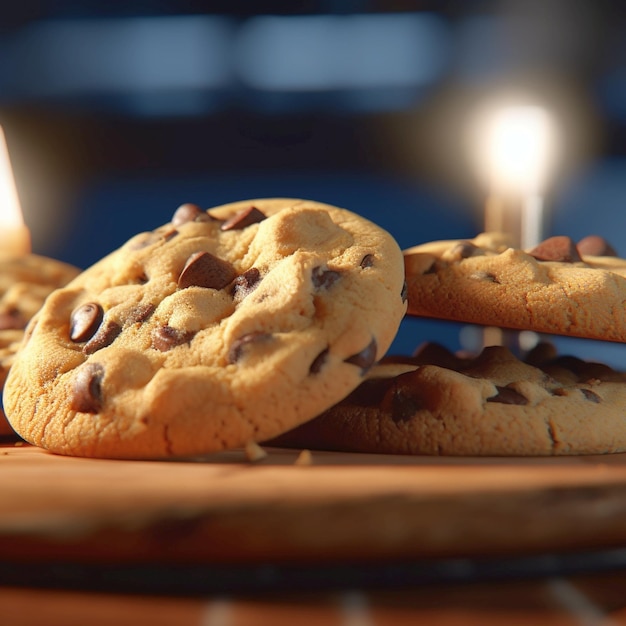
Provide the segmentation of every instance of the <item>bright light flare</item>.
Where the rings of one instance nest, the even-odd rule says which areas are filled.
[[[0,256],[13,257],[24,255],[30,253],[30,234],[24,222],[8,152],[5,136],[0,126]]]
[[[537,106],[516,106],[504,108],[495,112],[487,124],[485,140],[486,144],[486,169],[492,191],[516,192],[527,194],[538,194],[544,184],[550,167],[554,141],[552,123],[547,111]]]

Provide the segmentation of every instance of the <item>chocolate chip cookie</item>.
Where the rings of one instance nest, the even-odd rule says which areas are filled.
[[[16,258],[0,257],[0,392],[2,391],[10,367],[22,341],[25,326],[43,304],[44,300],[53,290],[66,284],[78,274],[79,270],[73,266],[47,257],[31,254]],[[0,435],[10,434],[14,432],[5,419],[3,412],[0,408]]]
[[[460,357],[435,344],[428,344],[415,356],[395,361],[386,359],[372,369],[367,379],[345,399],[318,417],[268,443],[283,446],[373,453],[484,456],[535,456],[614,453],[626,451],[626,375],[602,364],[589,362],[574,357],[558,356],[551,344],[541,343],[522,360],[516,357],[504,346],[487,347],[477,357]]]
[[[29,338],[13,364],[5,388],[6,411],[15,430],[27,440],[55,452],[70,455],[125,458],[182,457],[233,448],[272,437],[319,414],[351,392],[390,346],[406,309],[402,251],[385,230],[350,211],[312,201],[293,199],[263,199],[233,203],[205,211],[191,203],[179,207],[168,224],[137,235],[51,296],[27,329]]]
[[[566,236],[551,237],[531,250],[514,249],[505,236],[497,233],[484,233],[473,239],[429,242],[404,251],[408,291],[408,315],[430,317],[483,325],[620,342],[626,342],[626,309],[623,304],[626,297],[626,260],[616,256],[615,250],[602,238],[592,235],[576,243]]]

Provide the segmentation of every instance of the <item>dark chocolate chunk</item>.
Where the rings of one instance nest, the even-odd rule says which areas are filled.
[[[269,340],[272,335],[270,334],[258,332],[252,332],[244,335],[238,338],[232,345],[228,354],[228,363],[235,363],[241,359],[247,346],[251,344]]]
[[[329,350],[330,349],[326,348],[320,352],[315,358],[311,364],[309,370],[309,374],[316,374],[320,372],[326,361],[328,356]]]
[[[27,322],[21,314],[16,310],[11,310],[11,311],[0,313],[0,330],[21,330],[25,328]]]
[[[178,207],[173,216],[171,221],[173,225],[178,227],[186,223],[195,221],[197,218],[205,213],[200,207],[192,203],[185,203]]]
[[[258,223],[266,219],[266,215],[254,206],[250,206],[250,207],[239,212],[221,224],[220,228],[222,231],[235,230],[241,230],[255,223]]]
[[[162,352],[168,351],[174,347],[187,343],[192,339],[195,333],[192,331],[187,331],[175,328],[168,325],[154,329],[152,333],[152,347]]]
[[[406,280],[405,280],[402,287],[401,292],[401,299],[404,304],[408,299],[408,286]]]
[[[78,369],[72,388],[71,409],[79,412],[96,414],[100,411],[103,405],[102,386],[105,371],[103,366],[98,363],[87,363]]]
[[[128,313],[126,322],[130,324],[137,323],[141,323],[147,320],[153,313],[155,309],[155,305],[151,303],[145,304],[139,304],[131,309]]]
[[[543,241],[527,253],[540,261],[546,261],[567,262],[569,263],[578,262],[582,260],[577,249],[576,245],[570,237],[564,236],[554,236]]]
[[[102,322],[104,313],[102,307],[96,303],[90,302],[80,306],[73,311],[70,318],[70,339],[74,342],[83,342],[89,340],[96,332]]]
[[[475,253],[479,251],[479,248],[470,241],[462,241],[457,244],[451,251],[451,255],[456,259],[464,259],[472,257]]]
[[[403,388],[395,388],[392,395],[391,410],[391,417],[393,421],[397,423],[404,422],[411,420],[417,412],[422,408],[422,404],[416,396],[408,390]]]
[[[108,322],[105,324],[101,325],[96,333],[83,347],[83,352],[86,354],[92,354],[99,350],[112,344],[113,342],[122,331],[122,327],[117,322]]]
[[[424,275],[432,274],[436,274],[439,269],[439,265],[436,260],[433,260],[431,264],[427,268],[426,267],[422,273]]]
[[[178,287],[182,289],[194,286],[219,290],[227,286],[236,277],[236,272],[231,264],[207,252],[198,252],[191,255],[188,259],[178,279]]]
[[[504,387],[496,386],[498,394],[487,399],[487,402],[493,402],[514,405],[524,405],[528,404],[527,398],[518,392],[508,387]]]
[[[245,297],[257,287],[261,279],[261,275],[258,269],[253,267],[247,270],[235,278],[232,285],[232,295],[241,298]]]
[[[364,269],[370,267],[374,265],[375,258],[373,254],[368,254],[363,257],[363,258],[360,263],[360,267]]]
[[[577,248],[580,255],[591,256],[618,256],[616,250],[602,237],[598,235],[590,235],[580,240],[576,245]]]
[[[585,397],[588,400],[595,403],[600,403],[601,401],[601,397],[593,391],[589,389],[583,388],[581,388],[581,392]]]
[[[339,279],[341,275],[339,272],[332,270],[324,270],[319,266],[312,268],[311,278],[313,286],[317,289],[328,289]]]
[[[377,341],[373,338],[371,342],[360,352],[345,359],[344,362],[354,365],[361,368],[361,374],[364,375],[376,361],[377,349]]]

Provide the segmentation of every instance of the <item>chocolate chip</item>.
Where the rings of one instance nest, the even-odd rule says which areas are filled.
[[[235,230],[241,230],[255,223],[258,223],[266,219],[266,215],[254,206],[250,206],[250,207],[239,212],[221,224],[220,228],[222,231]]]
[[[21,330],[25,328],[27,322],[21,314],[16,310],[11,310],[11,311],[0,313],[0,330]]]
[[[162,352],[168,351],[174,347],[187,343],[192,339],[195,333],[192,331],[187,331],[179,329],[167,325],[153,329],[152,336],[152,347]]]
[[[590,235],[580,240],[576,245],[577,248],[580,255],[591,256],[618,256],[616,251],[603,237],[596,235]]]
[[[313,286],[317,289],[328,289],[339,279],[341,275],[339,272],[332,270],[324,270],[319,266],[312,268],[311,278]]]
[[[194,286],[215,289],[221,289],[227,286],[233,279],[236,275],[234,268],[230,264],[207,252],[198,252],[191,255],[188,259],[178,279],[178,287],[182,289]]]
[[[141,323],[147,320],[153,313],[155,309],[155,305],[151,303],[146,304],[140,304],[134,307],[128,312],[127,316],[126,321],[131,324],[136,323]]]
[[[180,226],[185,223],[192,222],[205,213],[201,208],[194,204],[190,203],[185,203],[178,207],[173,216],[171,221],[174,226]]]
[[[84,342],[91,338],[96,332],[102,322],[104,313],[102,307],[96,303],[90,302],[80,306],[73,311],[70,318],[70,339],[74,342]]]
[[[581,388],[581,391],[585,398],[590,401],[596,403],[600,403],[601,401],[601,397],[597,394],[591,390],[585,388]]]
[[[258,332],[252,332],[244,335],[235,340],[230,349],[228,355],[228,363],[235,363],[241,359],[247,346],[251,344],[268,340],[273,336],[270,334]]]
[[[403,286],[401,292],[401,299],[404,304],[408,299],[408,286],[406,280],[403,282]]]
[[[98,363],[86,363],[77,372],[72,388],[71,409],[79,412],[97,414],[103,406],[102,383],[105,371],[103,366]]]
[[[393,392],[391,406],[391,417],[393,421],[397,423],[410,421],[414,416],[422,407],[419,398],[415,397],[413,394],[402,388],[396,388]]]
[[[582,261],[575,244],[572,239],[566,236],[555,236],[545,240],[532,249],[528,254],[540,261],[551,261],[572,263]]]
[[[364,375],[376,361],[377,349],[377,343],[375,339],[371,339],[373,340],[360,352],[345,359],[344,362],[354,365],[362,369],[361,374]]]
[[[496,386],[498,394],[487,399],[487,402],[493,402],[514,405],[524,405],[528,404],[527,398],[518,392],[508,387],[504,387]]]
[[[479,251],[478,247],[472,243],[468,241],[463,241],[456,244],[450,253],[453,258],[458,259],[464,259],[469,258],[473,256]]]
[[[253,267],[245,271],[234,279],[231,292],[233,296],[240,298],[244,298],[256,288],[261,279],[261,275],[258,269]]]
[[[316,374],[320,372],[326,361],[330,350],[326,348],[318,354],[313,361],[310,366],[309,371],[310,374]]]
[[[122,331],[122,327],[117,322],[108,322],[107,324],[101,325],[96,333],[83,347],[83,352],[86,354],[92,354],[99,350],[112,344],[113,342]]]
[[[368,254],[363,257],[363,258],[360,263],[360,267],[364,269],[370,267],[374,265],[375,258],[373,254]]]

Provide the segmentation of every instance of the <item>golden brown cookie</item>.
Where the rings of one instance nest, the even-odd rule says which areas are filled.
[[[269,442],[273,445],[358,452],[419,455],[514,456],[532,456],[612,453],[626,451],[626,375],[602,364],[587,362],[574,357],[557,357],[553,348],[542,343],[523,360],[516,358],[508,349],[499,346],[487,347],[478,357],[459,357],[436,345],[430,344],[415,357],[383,362],[372,369],[367,379],[345,399],[315,419]]]
[[[293,199],[259,199],[230,204],[205,211],[189,203],[178,208],[170,223],[135,237],[52,295],[29,327],[30,338],[14,362],[5,387],[5,406],[12,425],[24,439],[58,453],[84,456],[150,458],[196,455],[235,447],[274,436],[317,415],[352,391],[391,344],[406,309],[402,252],[393,238],[375,224],[349,211],[313,201]]]
[[[614,250],[600,237],[591,236],[575,244],[570,238],[563,236],[550,238],[531,250],[525,251],[513,248],[506,236],[496,233],[484,233],[471,240],[456,240],[425,243],[404,251],[409,303],[408,315],[445,319],[482,325],[621,342],[626,342],[626,260],[617,257]]]
[[[10,367],[22,341],[24,330],[28,322],[43,304],[44,300],[53,290],[66,284],[78,274],[79,270],[73,266],[47,257],[31,254],[15,258],[0,257],[0,392],[1,394]],[[0,407],[0,435],[12,434],[13,430],[6,421],[2,410]]]

